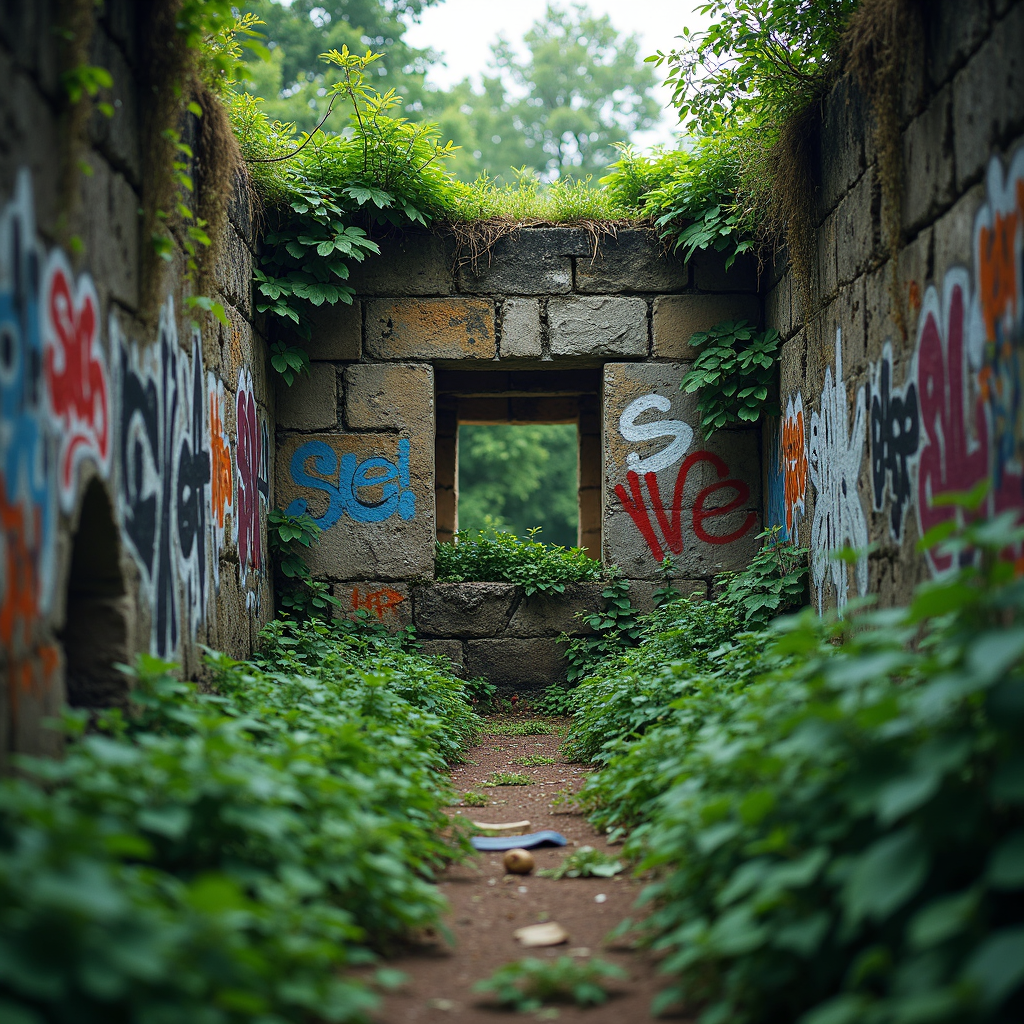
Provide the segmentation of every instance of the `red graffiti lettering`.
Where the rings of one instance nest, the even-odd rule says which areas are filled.
[[[667,515],[661,496],[656,473],[647,473],[644,477],[655,516],[669,551],[678,556],[684,549],[681,526],[682,499],[687,478],[692,468],[702,462],[711,463],[720,480],[704,488],[697,494],[691,514],[691,526],[696,537],[706,543],[721,545],[735,542],[753,527],[757,519],[756,512],[748,512],[741,526],[728,534],[718,535],[708,533],[703,524],[704,520],[733,513],[750,499],[749,486],[738,479],[724,479],[730,471],[721,456],[704,450],[690,453],[683,461],[677,474],[671,506]],[[615,486],[615,493],[643,536],[657,562],[664,561],[665,551],[652,525],[638,475],[631,470],[627,475],[630,495],[621,484]],[[707,502],[715,492],[730,488],[736,490],[736,496],[724,505],[707,507]]]
[[[379,619],[383,619],[386,613],[397,616],[396,607],[406,599],[401,593],[387,587],[360,595],[359,588],[355,587],[352,592],[351,605],[353,610],[364,609],[373,613]]]
[[[781,426],[781,456],[783,483],[783,502],[788,536],[793,536],[798,522],[798,514],[803,514],[805,507],[806,485],[808,473],[808,457],[801,395],[797,394],[796,399],[790,398]]]
[[[39,583],[36,572],[36,560],[33,552],[32,535],[38,537],[41,525],[38,509],[33,524],[26,523],[24,508],[18,504],[8,504],[4,496],[4,489],[0,479],[0,543],[4,552],[2,572],[0,579],[0,639],[9,656],[29,648],[38,615]]]
[[[226,512],[232,505],[231,457],[222,421],[219,395],[215,392],[209,395],[209,423],[211,474],[211,513],[218,529],[223,530]]]
[[[91,457],[102,467],[106,467],[109,455],[110,437],[109,399],[105,362],[99,338],[98,303],[91,280],[83,275],[78,282],[76,292],[72,294],[72,276],[62,254],[58,251],[51,256],[47,274],[45,297],[45,319],[46,341],[44,366],[51,409],[60,423],[59,491],[65,509],[70,511],[76,494],[76,468],[84,458]]]

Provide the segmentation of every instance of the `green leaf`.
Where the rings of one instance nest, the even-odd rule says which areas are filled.
[[[964,970],[963,977],[965,981],[977,987],[985,1006],[996,1007],[1024,981],[1024,925],[1000,930],[988,938],[971,958]]]
[[[843,899],[848,919],[854,924],[866,917],[880,922],[897,910],[918,891],[927,874],[929,862],[928,851],[914,830],[905,829],[877,841],[856,859],[843,893]]]

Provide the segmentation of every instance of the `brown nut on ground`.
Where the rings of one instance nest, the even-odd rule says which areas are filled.
[[[531,873],[535,865],[534,857],[528,850],[520,848],[514,848],[505,853],[503,860],[506,871],[513,874],[526,875]]]

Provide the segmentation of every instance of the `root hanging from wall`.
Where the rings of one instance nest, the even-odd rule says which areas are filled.
[[[921,0],[864,0],[852,16],[845,37],[846,65],[868,98],[875,116],[874,135],[882,197],[882,232],[890,259],[891,272],[889,286],[892,317],[905,340],[907,336],[907,314],[899,276],[898,257],[903,242],[902,219],[903,170],[900,125],[900,105],[905,73],[912,55],[923,45]]]

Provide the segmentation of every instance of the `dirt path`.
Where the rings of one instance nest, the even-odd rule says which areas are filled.
[[[649,1005],[661,986],[651,956],[622,947],[607,947],[602,940],[626,916],[635,916],[634,902],[641,884],[627,877],[552,880],[544,878],[505,875],[500,854],[481,853],[468,863],[448,869],[439,883],[452,908],[446,922],[456,940],[454,948],[441,942],[423,945],[387,963],[409,975],[409,983],[388,998],[376,1019],[383,1024],[467,1024],[515,1020],[517,1016],[487,1005],[486,998],[471,991],[472,985],[502,965],[523,957],[598,956],[627,970],[630,979],[608,985],[613,998],[603,1006],[584,1010],[560,1004],[557,1019],[592,1024],[626,1024],[651,1020]],[[452,772],[457,793],[473,790],[491,796],[488,807],[452,807],[449,812],[496,823],[530,819],[529,832],[552,827],[567,837],[569,848],[535,850],[537,869],[554,867],[577,846],[587,845],[615,853],[578,813],[553,813],[550,803],[559,790],[579,788],[586,771],[561,759],[557,734],[518,737],[486,735],[482,744],[468,752],[468,763]],[[512,936],[516,928],[548,920],[562,924],[571,935],[568,944],[546,949],[523,949]],[[533,778],[533,785],[485,788],[482,783],[496,771],[520,772]],[[516,762],[529,755],[554,758],[555,763],[531,768]],[[518,1019],[533,1020],[535,1015],[523,1015]],[[557,1018],[549,1010],[545,1020]]]

